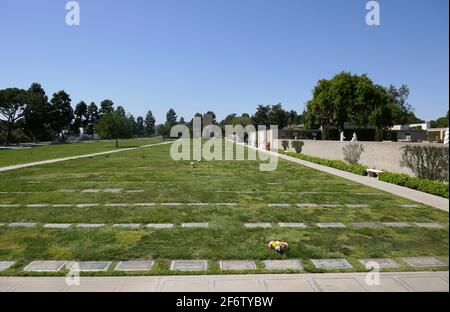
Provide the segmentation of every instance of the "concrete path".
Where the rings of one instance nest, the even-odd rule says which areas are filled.
[[[393,273],[380,273],[380,284],[371,286],[366,283],[367,273],[290,274],[239,275],[193,276],[113,277],[81,277],[79,286],[68,286],[63,277],[0,277],[0,292],[268,292],[331,292],[335,291],[350,292],[420,292],[426,291],[437,292],[449,292],[449,271],[445,272],[415,272]]]
[[[426,193],[404,187],[381,181],[377,179],[359,175],[310,162],[304,160],[270,151],[261,151],[271,155],[317,170],[344,178],[356,182],[396,195],[407,199],[425,204],[447,212],[449,212],[449,199],[444,198]],[[256,148],[248,146],[250,148],[256,149]]]
[[[4,172],[14,170],[30,167],[41,165],[48,164],[56,163],[65,161],[79,159],[92,157],[99,156],[116,153],[150,147],[161,145],[170,144],[174,142],[172,141],[165,142],[152,144],[137,147],[127,148],[96,153],[62,158],[40,161],[29,163],[15,165],[3,167],[0,167],[0,172]]]

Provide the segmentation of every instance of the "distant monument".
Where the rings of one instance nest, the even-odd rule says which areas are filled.
[[[448,146],[449,142],[449,128],[448,127],[445,133],[444,142],[444,144],[447,144]]]
[[[355,131],[353,134],[352,140],[351,138],[351,142],[358,142],[357,135]]]
[[[345,138],[343,130],[340,135],[340,140],[341,142],[345,141]]]

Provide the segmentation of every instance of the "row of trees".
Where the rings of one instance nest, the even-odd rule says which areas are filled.
[[[140,116],[136,118],[132,114],[127,114],[121,105],[114,110],[114,103],[110,100],[101,101],[99,108],[93,101],[88,105],[83,101],[79,102],[73,110],[71,105],[72,101],[69,94],[62,90],[54,94],[50,100],[41,85],[37,83],[33,83],[28,90],[13,88],[0,90],[0,125],[4,143],[9,144],[13,138],[18,141],[30,140],[34,142],[58,139],[65,142],[66,136],[79,136],[82,131],[84,135],[94,136],[97,124],[105,117],[111,118],[114,113],[127,120],[127,136],[150,136],[155,134],[155,118],[150,110],[144,118]]]
[[[412,107],[407,101],[409,93],[408,87],[404,85],[397,89],[393,86],[386,88],[373,82],[367,75],[354,75],[348,72],[342,72],[334,76],[331,80],[321,79],[313,89],[313,98],[307,102],[305,113],[305,120],[308,127],[316,129],[321,126],[323,130],[322,138],[326,139],[329,126],[336,126],[339,131],[343,131],[346,123],[351,123],[359,127],[365,127],[369,125],[377,126],[377,139],[382,140],[383,129],[394,124],[405,124],[421,122],[415,115]]]
[[[195,113],[194,117],[202,118],[202,125],[206,126],[210,124],[215,124],[220,126],[224,130],[225,125],[240,125],[245,126],[252,124],[256,126],[261,125],[266,125],[267,127],[271,125],[277,125],[281,128],[288,126],[296,126],[303,123],[303,115],[299,114],[295,110],[285,111],[282,107],[281,103],[274,105],[259,105],[254,115],[250,116],[249,114],[245,113],[238,115],[234,113],[227,116],[220,122],[216,120],[216,115],[213,111],[209,111],[203,114],[199,113]],[[166,120],[165,124],[159,125],[156,130],[157,134],[165,137],[169,136],[171,127],[177,124],[182,124],[187,126],[192,129],[192,121],[186,122],[182,116],[178,121],[176,112],[171,108],[166,115]]]

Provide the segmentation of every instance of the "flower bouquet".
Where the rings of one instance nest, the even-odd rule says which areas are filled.
[[[281,254],[285,252],[286,251],[288,247],[288,243],[282,240],[273,240],[269,242],[268,246],[269,250],[274,250],[279,253]]]

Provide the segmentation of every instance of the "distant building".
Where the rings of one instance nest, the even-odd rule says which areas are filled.
[[[401,125],[395,125],[390,128],[390,130],[398,131],[409,130],[425,130],[425,131],[431,128],[430,123],[431,122],[426,122],[424,123],[413,124]]]

